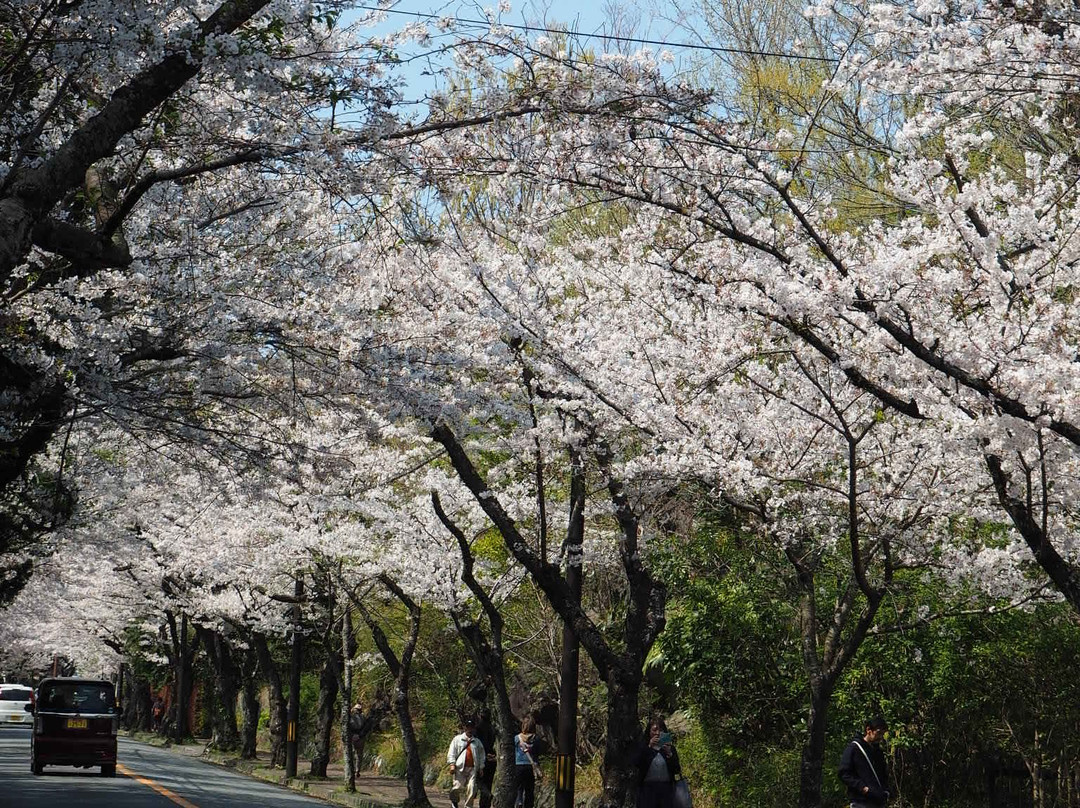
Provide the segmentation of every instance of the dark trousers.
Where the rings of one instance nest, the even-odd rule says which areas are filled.
[[[642,782],[638,788],[636,808],[674,808],[674,785],[670,782]]]
[[[535,798],[535,777],[533,769],[531,765],[517,765],[515,777],[516,793],[515,805],[521,808],[534,808]]]

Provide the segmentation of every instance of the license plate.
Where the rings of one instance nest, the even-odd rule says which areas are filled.
[[[24,716],[18,714],[9,716],[9,720],[13,722],[22,722],[24,717]]]
[[[87,719],[83,718],[69,718],[66,725],[68,729],[87,729]]]

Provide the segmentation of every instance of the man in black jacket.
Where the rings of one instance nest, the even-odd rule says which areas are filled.
[[[846,786],[852,808],[875,808],[886,805],[889,799],[887,770],[885,757],[879,745],[887,728],[884,719],[879,716],[867,721],[862,738],[857,736],[848,744],[843,753],[839,769],[839,776]]]

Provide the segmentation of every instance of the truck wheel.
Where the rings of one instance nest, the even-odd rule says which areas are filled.
[[[101,765],[101,772],[102,776],[107,777],[114,777],[116,773],[116,764],[110,764],[106,765]]]
[[[36,761],[35,759],[31,759],[31,769],[32,773],[36,776],[41,776],[43,773],[44,766]]]

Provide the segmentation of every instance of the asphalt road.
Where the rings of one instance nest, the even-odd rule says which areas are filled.
[[[300,808],[325,807],[326,803],[180,755],[123,738],[119,739],[117,775],[113,778],[102,777],[99,770],[47,765],[42,776],[33,776],[29,766],[30,727],[0,727],[0,807],[5,808],[181,808],[237,808],[249,806],[260,808]]]

